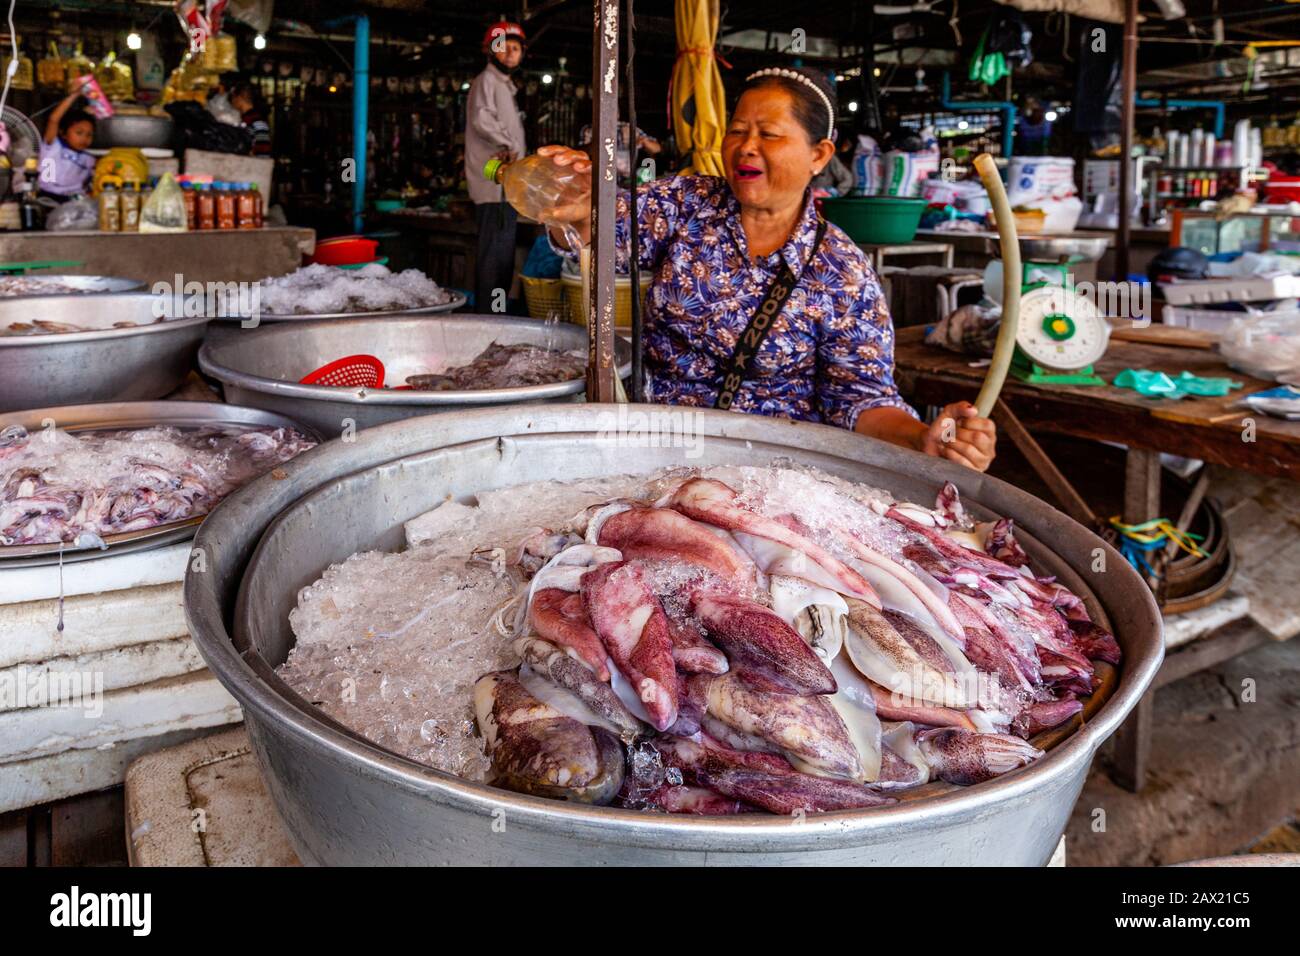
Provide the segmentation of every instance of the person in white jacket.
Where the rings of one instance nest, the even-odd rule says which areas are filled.
[[[482,313],[491,312],[498,303],[502,310],[513,279],[517,217],[515,210],[505,200],[502,187],[484,178],[483,169],[486,162],[496,156],[508,162],[522,157],[526,151],[525,136],[512,78],[522,62],[526,39],[522,26],[502,20],[489,28],[483,41],[488,66],[472,81],[466,109],[465,172],[469,195],[475,206],[478,236],[475,288],[475,309]]]

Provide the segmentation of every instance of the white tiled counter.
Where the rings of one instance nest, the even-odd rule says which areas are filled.
[[[122,782],[128,762],[159,747],[172,745],[201,730],[240,721],[240,708],[206,669],[184,626],[181,582],[192,545],[183,543],[159,549],[65,564],[63,574],[62,632],[58,628],[60,614],[58,566],[0,569],[0,813],[100,789]],[[58,696],[76,698],[58,705],[48,702]]]

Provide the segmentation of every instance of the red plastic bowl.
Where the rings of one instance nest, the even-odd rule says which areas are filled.
[[[359,235],[353,235],[333,238],[318,242],[310,262],[336,266],[361,264],[374,261],[379,242]]]

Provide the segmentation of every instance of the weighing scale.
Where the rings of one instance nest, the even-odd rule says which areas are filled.
[[[1110,327],[1093,302],[1075,291],[1070,280],[1070,267],[1081,262],[1098,260],[1105,251],[1105,240],[1079,237],[1023,237],[1019,242],[1023,256],[1021,298],[1016,318],[1015,350],[1009,372],[1019,380],[1034,384],[1057,385],[1098,386],[1108,384],[1094,373],[1093,364],[1104,355],[1109,341]]]
[[[1104,354],[1108,344],[1110,328],[1093,303],[1070,288],[1043,282],[1026,286],[1022,291],[1016,331],[1016,348],[1010,368],[1012,376],[1029,383],[1094,386],[1107,384],[1093,371],[1093,363]]]

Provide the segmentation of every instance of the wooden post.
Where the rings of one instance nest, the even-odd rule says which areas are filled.
[[[589,354],[587,381],[587,400],[594,402],[614,403],[616,372],[614,356],[615,251],[616,151],[618,112],[618,76],[619,0],[593,0],[593,106],[592,141],[594,148],[592,177],[591,258],[588,305]]]
[[[1133,161],[1131,156],[1135,130],[1135,108],[1137,73],[1137,32],[1138,0],[1126,0],[1126,8],[1121,69],[1122,104],[1121,149],[1120,157],[1116,263],[1118,281],[1127,282],[1130,264],[1131,204]]]

